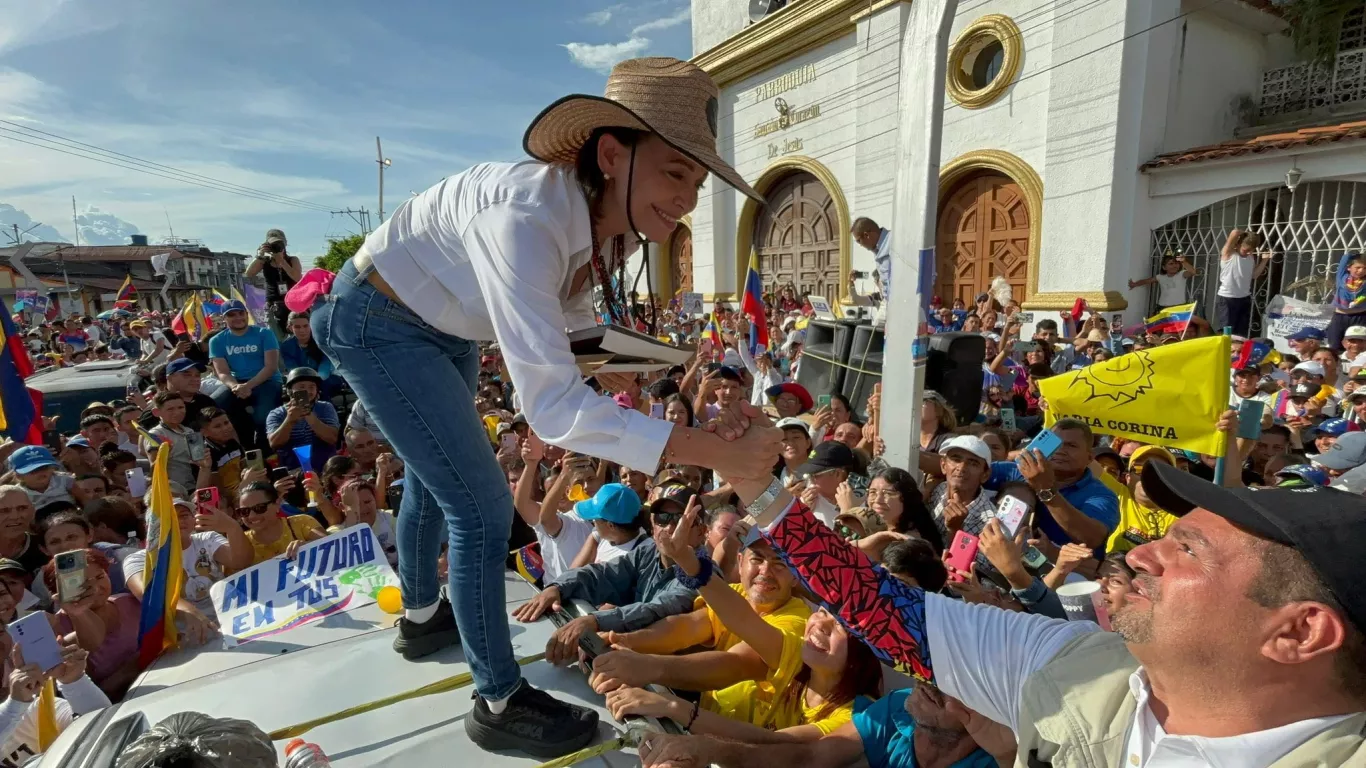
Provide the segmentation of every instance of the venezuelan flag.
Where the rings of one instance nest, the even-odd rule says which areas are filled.
[[[178,334],[186,334],[190,336],[196,341],[202,340],[210,328],[209,322],[205,313],[203,303],[196,292],[189,297],[181,311],[173,320],[171,324],[171,329]]]
[[[12,440],[35,445],[42,445],[42,398],[40,394],[27,388],[24,380],[35,371],[24,344],[22,337],[14,323],[7,306],[0,299],[0,432]]]
[[[212,290],[212,296],[208,299],[203,301],[203,305],[204,313],[208,316],[218,315],[222,313],[222,307],[227,303],[228,299],[217,290]]]
[[[178,643],[175,621],[177,597],[181,594],[184,576],[181,560],[182,547],[176,510],[172,500],[168,470],[171,451],[158,451],[154,465],[151,502],[147,516],[146,573],[151,575],[146,579],[139,623],[139,667],[145,669],[166,650],[176,647]]]
[[[724,344],[715,321],[715,315],[713,312],[709,317],[706,325],[703,330],[703,337],[711,341],[714,347],[719,350],[723,348]]]
[[[1185,332],[1195,311],[1196,303],[1192,302],[1188,304],[1169,307],[1160,311],[1155,315],[1145,320],[1145,330],[1149,333],[1180,334]]]
[[[1278,351],[1273,348],[1270,343],[1264,340],[1254,340],[1250,339],[1243,342],[1238,352],[1232,356],[1231,367],[1236,370],[1252,367],[1258,367],[1265,363],[1279,364],[1281,357]]]
[[[769,348],[767,312],[762,297],[762,286],[756,253],[752,251],[744,291],[741,302],[741,311],[750,321],[749,340],[749,351],[752,356],[757,356],[760,351]]]
[[[131,281],[131,273],[125,277],[125,280],[118,291],[115,302],[115,307],[126,306],[136,303],[137,299],[137,292]]]

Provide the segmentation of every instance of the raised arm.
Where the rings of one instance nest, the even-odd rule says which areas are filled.
[[[1236,252],[1236,246],[1242,238],[1244,233],[1241,229],[1235,228],[1229,234],[1224,245],[1221,250],[1221,260],[1227,260],[1233,256]]]

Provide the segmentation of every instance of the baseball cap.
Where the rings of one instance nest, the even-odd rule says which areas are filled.
[[[1291,396],[1295,398],[1307,398],[1315,396],[1320,391],[1320,386],[1307,382],[1301,382],[1293,386],[1291,390]]]
[[[1366,397],[1366,388],[1358,388],[1344,396],[1344,400],[1349,402],[1361,399]]]
[[[1324,486],[1328,484],[1328,477],[1326,473],[1319,469],[1307,464],[1298,464],[1284,467],[1274,474],[1281,481],[1276,486],[1280,487]]]
[[[191,359],[182,357],[174,360],[167,364],[166,369],[167,376],[190,370],[204,370],[203,365]]]
[[[972,435],[958,435],[942,443],[939,452],[945,455],[950,451],[956,449],[970,453],[988,464],[992,463],[990,447],[979,437]]]
[[[774,426],[780,430],[784,430],[790,428],[794,428],[802,430],[809,438],[810,434],[810,428],[808,424],[799,418],[793,417],[787,417],[779,420]]]
[[[1350,338],[1357,339],[1366,339],[1366,326],[1356,325],[1348,328],[1344,334],[1343,338],[1346,339]]]
[[[69,447],[73,446],[77,447],[92,448],[87,438],[79,435],[66,441],[66,446]]]
[[[231,299],[223,304],[222,311],[224,314],[235,311],[241,311],[246,312],[245,304],[241,301],[236,299]]]
[[[1310,375],[1325,376],[1325,371],[1321,363],[1313,361],[1305,361],[1295,365],[1292,369],[1292,373],[1296,371],[1304,371]]]
[[[588,521],[599,519],[618,524],[627,524],[635,521],[639,514],[641,505],[639,496],[631,489],[619,483],[604,484],[592,498],[576,503],[574,509],[581,519]]]
[[[1339,436],[1349,431],[1350,425],[1346,419],[1340,418],[1335,418],[1324,421],[1313,428],[1314,433],[1320,433],[1331,436]]]
[[[11,454],[8,460],[10,469],[20,475],[28,474],[48,466],[61,467],[46,447],[29,445],[18,449]]]
[[[685,511],[690,500],[697,493],[694,489],[686,485],[674,482],[665,486],[661,494],[649,504],[649,511],[654,514],[664,511],[665,504],[672,503],[679,506],[679,512]]]
[[[1174,465],[1175,461],[1170,452],[1162,446],[1150,445],[1144,445],[1133,452],[1129,458],[1129,469],[1139,468],[1154,460]]]
[[[1310,327],[1305,327],[1286,338],[1291,341],[1299,341],[1312,339],[1321,341],[1325,339],[1325,332],[1321,329]]]
[[[27,569],[19,562],[10,558],[0,558],[0,573],[13,571],[27,574]]]
[[[823,442],[815,448],[810,459],[800,466],[796,473],[800,475],[812,475],[835,469],[844,469],[852,472],[858,470],[858,462],[851,449],[843,443],[833,440]]]
[[[1347,619],[1359,630],[1366,629],[1366,592],[1360,589],[1359,555],[1366,547],[1366,497],[1323,486],[1296,488],[1225,488],[1165,465],[1151,464],[1143,471],[1142,482],[1147,495],[1160,507],[1179,517],[1198,507],[1224,518],[1260,537],[1293,547],[1300,552],[1344,609]]]
[[[765,392],[766,396],[774,400],[784,393],[789,393],[797,397],[800,403],[803,412],[811,410],[814,405],[814,401],[808,390],[803,386],[794,382],[787,382],[768,388]]]
[[[271,228],[266,234],[266,242],[269,243],[278,242],[287,243],[287,239],[283,231],[277,228]]]
[[[1345,471],[1366,464],[1366,432],[1349,432],[1340,436],[1333,446],[1326,451],[1309,457],[1313,463],[1330,470]]]

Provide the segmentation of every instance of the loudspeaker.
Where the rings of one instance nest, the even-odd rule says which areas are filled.
[[[985,357],[985,338],[979,334],[955,332],[931,335],[927,361],[925,387],[941,394],[954,409],[960,425],[973,422],[979,411],[982,394],[983,364]]]
[[[797,382],[807,389],[813,397],[841,391],[846,372],[842,366],[848,362],[853,336],[854,323],[811,320],[807,326],[801,361],[798,371]]]
[[[854,329],[848,364],[841,392],[849,401],[855,412],[862,418],[866,418],[865,408],[867,399],[872,393],[874,386],[882,380],[882,368],[884,357],[884,328],[870,325],[859,325]]]

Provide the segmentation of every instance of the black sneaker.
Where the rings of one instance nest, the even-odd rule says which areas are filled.
[[[473,743],[487,751],[517,750],[539,758],[550,759],[578,750],[589,744],[597,733],[598,715],[594,710],[564,703],[524,682],[510,698],[502,714],[493,714],[484,699],[476,694],[474,707],[465,720],[466,733]]]
[[[409,661],[424,657],[452,645],[458,645],[460,641],[459,633],[451,605],[446,599],[440,599],[435,615],[426,622],[420,623],[411,621],[405,617],[400,617],[398,621],[398,635],[393,644],[393,649]]]

